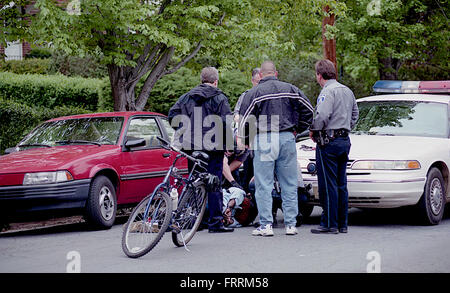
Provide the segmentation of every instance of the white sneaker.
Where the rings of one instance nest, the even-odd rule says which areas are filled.
[[[252,231],[252,235],[255,236],[272,236],[274,235],[273,231],[272,226],[271,224],[267,224],[263,227],[264,226],[261,226],[256,229]]]
[[[286,229],[286,235],[296,235],[298,232],[297,228],[293,226],[287,226]]]

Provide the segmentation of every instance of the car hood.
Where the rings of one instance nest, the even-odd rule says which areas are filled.
[[[350,156],[350,160],[367,159],[378,160],[376,159],[395,160],[410,160],[419,159],[425,154],[435,151],[448,149],[450,142],[448,139],[443,138],[421,137],[395,136],[367,135],[356,135],[352,134],[350,137],[351,143]],[[297,143],[299,157],[313,158],[315,155],[315,151],[311,150],[311,147],[315,147],[315,143],[309,139]]]
[[[100,146],[94,145],[73,145],[71,146],[60,146],[48,148],[37,148],[16,152],[6,155],[0,157],[0,174],[47,171],[51,171],[69,168],[71,163],[81,158],[85,159],[92,156],[104,156],[118,149],[119,147],[115,145],[104,145]]]

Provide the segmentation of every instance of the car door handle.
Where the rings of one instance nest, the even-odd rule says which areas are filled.
[[[163,156],[165,158],[167,158],[171,156],[171,154],[169,153],[163,153],[162,157]]]

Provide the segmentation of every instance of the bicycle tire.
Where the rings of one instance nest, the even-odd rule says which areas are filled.
[[[205,185],[202,183],[195,187],[188,189],[183,197],[180,202],[177,209],[177,219],[176,223],[180,224],[181,232],[173,230],[172,233],[172,240],[175,246],[179,247],[183,246],[189,242],[193,237],[201,223],[206,208],[206,204],[207,194]],[[196,196],[199,201],[196,205]]]
[[[168,194],[162,191],[158,191],[153,198],[150,206],[148,215],[146,219],[144,219],[145,210],[150,199],[151,195],[144,198],[133,210],[127,222],[124,227],[122,237],[122,249],[127,256],[131,258],[137,258],[146,254],[155,247],[157,243],[161,240],[169,225],[172,215],[172,202]],[[144,238],[148,236],[152,238],[149,240]],[[137,245],[133,244],[137,241]]]

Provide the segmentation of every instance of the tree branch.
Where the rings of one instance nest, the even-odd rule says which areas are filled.
[[[141,110],[143,109],[147,101],[150,92],[153,87],[156,83],[164,74],[164,70],[174,53],[175,49],[174,47],[169,47],[161,57],[147,78],[136,102],[136,109]]]
[[[170,74],[175,72],[183,66],[197,54],[202,47],[201,41],[200,43],[199,41],[195,49],[187,56],[181,61],[172,68],[169,70],[165,70],[163,74],[163,75]]]

